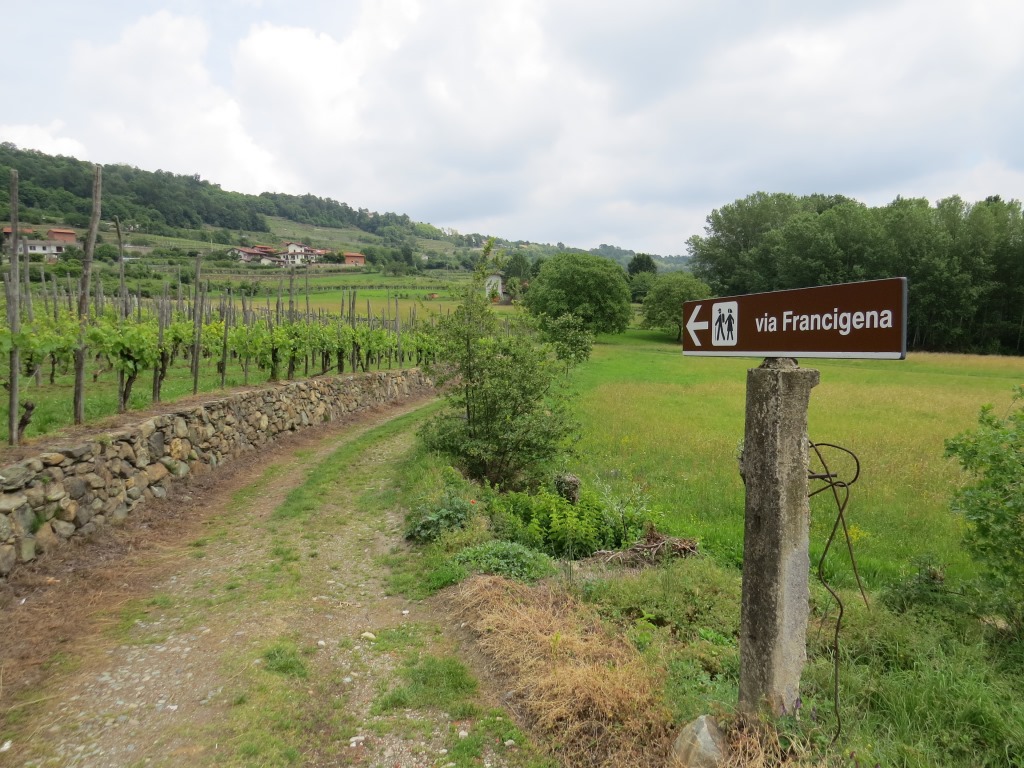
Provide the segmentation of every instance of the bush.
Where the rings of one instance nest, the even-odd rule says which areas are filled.
[[[488,500],[487,513],[495,536],[542,550],[553,556],[573,559],[588,556],[600,549],[616,549],[632,545],[642,534],[646,525],[658,522],[661,514],[649,507],[647,497],[635,488],[627,498],[615,498],[607,488],[601,496],[585,488],[575,505],[553,492],[542,490],[534,494],[520,493],[496,494]]]
[[[473,502],[468,501],[450,489],[447,489],[438,505],[423,505],[417,509],[412,522],[406,532],[406,538],[419,543],[433,542],[447,532],[464,527],[473,512]]]
[[[965,547],[981,567],[983,579],[993,599],[992,609],[1000,613],[1018,634],[1024,629],[1024,528],[1024,388],[1017,385],[1009,413],[1005,419],[998,418],[990,405],[981,409],[978,430],[964,433],[946,441],[946,455],[956,457],[964,469],[974,477],[974,482],[957,491],[952,500],[952,509],[963,514],[970,526],[965,538]]]
[[[504,576],[509,578],[527,582],[532,582],[556,572],[553,562],[547,555],[514,542],[494,540],[463,550],[454,558],[457,563],[477,572]]]

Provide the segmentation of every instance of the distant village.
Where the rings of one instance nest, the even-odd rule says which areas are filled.
[[[250,247],[237,246],[230,248],[227,252],[229,256],[236,257],[243,263],[287,267],[319,263],[330,251],[323,249],[315,249],[301,243],[291,242],[284,242],[282,248],[258,245]],[[345,266],[365,266],[365,256],[359,253],[351,252],[342,253]]]
[[[324,249],[316,249],[299,242],[285,242],[279,247],[260,245],[249,247],[236,246],[227,250],[228,256],[238,259],[241,263],[277,266],[285,268],[320,263],[331,251]],[[24,238],[20,242],[18,251],[42,258],[46,262],[54,263],[71,247],[79,247],[77,232],[73,229],[53,228],[47,230],[44,239],[37,239],[37,234],[33,228],[19,227],[20,236]],[[344,266],[361,267],[366,265],[366,255],[354,252],[346,252],[342,254]],[[4,241],[9,248],[11,227],[3,228]]]

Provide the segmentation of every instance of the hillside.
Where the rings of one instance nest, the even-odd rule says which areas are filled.
[[[428,258],[456,256],[456,251],[480,248],[492,235],[460,233],[413,220],[406,214],[370,211],[328,198],[267,192],[255,195],[228,191],[198,175],[180,175],[161,170],[148,171],[125,165],[104,165],[103,218],[109,220],[118,217],[127,233],[154,238],[171,238],[205,244],[227,246],[290,238],[312,240],[330,248],[355,247],[361,243],[386,247]],[[20,220],[26,224],[63,224],[81,229],[87,225],[91,202],[92,164],[72,157],[54,156],[0,142],[0,170],[6,179],[11,168],[19,171]],[[580,251],[584,249],[494,237],[497,247],[523,252],[531,260],[565,250]],[[609,245],[590,250],[625,266],[635,252]],[[0,219],[9,220],[9,188],[4,184],[0,190]],[[686,257],[653,257],[664,269],[681,268]]]

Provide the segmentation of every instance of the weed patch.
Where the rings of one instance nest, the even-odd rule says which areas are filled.
[[[672,721],[653,677],[638,653],[630,645],[606,632],[597,616],[561,589],[548,583],[532,588],[499,577],[479,576],[469,579],[453,598],[478,641],[515,696],[515,707],[532,731],[543,738],[567,764],[586,764],[592,766],[663,766],[667,760]]]
[[[454,658],[425,655],[421,657],[413,657],[398,673],[403,683],[382,694],[374,703],[371,711],[376,714],[386,713],[398,709],[420,709],[429,708],[447,711],[454,716],[471,714],[476,708],[468,699],[477,691],[477,683],[463,664]]]
[[[309,676],[309,671],[305,662],[301,657],[295,644],[290,642],[279,642],[267,649],[261,656],[264,662],[264,670],[290,677],[305,679]]]

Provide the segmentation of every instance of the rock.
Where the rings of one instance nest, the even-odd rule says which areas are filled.
[[[136,454],[130,442],[120,442],[118,450],[120,454],[118,454],[122,461],[132,464],[134,464],[136,460]]]
[[[13,536],[13,527],[10,518],[6,515],[0,515],[0,543],[5,542]]]
[[[361,639],[369,640],[370,641],[374,641],[377,639],[375,634],[371,632],[367,631],[360,635]]]
[[[64,486],[67,493],[71,498],[76,500],[82,498],[86,492],[87,486],[86,482],[80,477],[74,477],[66,478],[64,482]]]
[[[37,549],[42,552],[53,552],[61,541],[51,527],[51,523],[47,522],[41,525],[35,534],[35,540]]]
[[[184,462],[178,461],[168,456],[161,459],[159,463],[166,467],[169,473],[173,476],[178,478],[183,477],[189,473],[189,466]]]
[[[35,559],[36,555],[36,540],[32,537],[25,537],[20,539],[16,543],[17,554],[20,562],[25,563]]]
[[[0,514],[10,513],[22,506],[29,503],[28,497],[22,493],[5,493],[0,495]]]
[[[187,438],[189,432],[187,423],[184,418],[180,417],[175,417],[173,426],[175,438]]]
[[[162,463],[159,462],[147,467],[144,473],[148,479],[148,483],[151,485],[158,483],[169,474],[167,467]]]
[[[191,443],[186,439],[176,437],[171,440],[168,451],[170,457],[176,460],[181,461],[187,459],[191,448]]]
[[[73,535],[76,529],[74,524],[70,522],[66,522],[62,520],[53,520],[50,523],[55,534],[62,538],[68,538]]]
[[[140,436],[144,439],[149,438],[156,430],[155,422],[152,418],[141,423],[138,427]]]
[[[83,505],[79,505],[75,512],[74,521],[78,528],[82,528],[90,523],[95,513],[90,506]]]
[[[95,473],[88,473],[84,478],[89,487],[93,489],[97,489],[104,488],[107,482],[99,475]]]
[[[15,547],[11,545],[0,545],[0,575],[6,575],[10,573],[17,561],[17,557]]]
[[[464,730],[460,730],[458,733],[458,738],[460,739],[464,739],[468,738],[469,734],[468,731]]]
[[[47,452],[39,455],[39,460],[46,466],[56,466],[61,464],[66,458],[64,454],[60,452]]]
[[[45,500],[46,488],[40,485],[24,489],[24,493],[27,498],[27,503],[34,508],[39,508],[45,505]]]
[[[727,743],[724,735],[713,718],[705,715],[698,718],[684,727],[674,742],[672,752],[672,764],[678,768],[720,768],[726,764]]]
[[[66,497],[58,503],[57,519],[71,523],[75,519],[79,506],[78,502]]]
[[[13,512],[11,518],[16,536],[22,537],[31,535],[31,531],[35,521],[35,515],[32,509],[28,505],[24,505]]]
[[[149,437],[147,443],[147,447],[149,455],[158,459],[164,455],[164,435],[162,431],[154,431]]]
[[[45,493],[45,500],[48,502],[57,502],[64,498],[67,494],[65,489],[62,484],[56,483],[52,483],[47,486]]]

